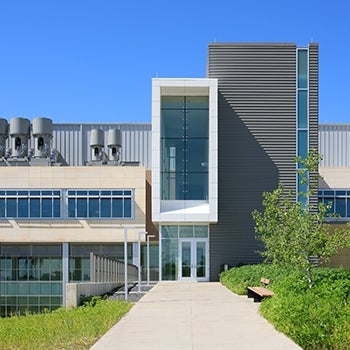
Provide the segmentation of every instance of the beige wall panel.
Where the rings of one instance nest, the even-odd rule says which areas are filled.
[[[138,241],[138,232],[145,232],[146,222],[146,172],[144,167],[123,167],[101,166],[92,166],[90,167],[2,167],[0,174],[0,187],[10,189],[65,189],[94,189],[109,189],[113,188],[124,189],[134,189],[134,220],[24,220],[0,220],[0,242],[6,242],[124,242],[124,226],[132,226],[136,229],[128,229],[128,241]]]
[[[320,168],[319,171],[322,178],[320,179],[319,184],[319,188],[321,189],[334,188],[350,188],[350,168],[341,168],[337,167],[339,168]]]

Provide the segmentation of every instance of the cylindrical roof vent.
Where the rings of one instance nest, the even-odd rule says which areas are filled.
[[[48,118],[38,117],[33,119],[32,124],[32,132],[34,139],[35,146],[34,149],[34,158],[50,158],[51,141],[53,133],[53,129],[52,120]]]
[[[90,135],[91,160],[94,161],[101,161],[103,157],[104,137],[104,131],[100,129],[92,129]]]
[[[34,118],[32,122],[32,133],[34,137],[38,135],[45,135],[52,136],[53,132],[53,124],[51,119],[47,118],[37,117],[38,118]]]
[[[6,144],[6,140],[8,136],[8,123],[6,119],[0,118],[0,157],[1,157],[5,156]]]
[[[104,131],[100,129],[92,129],[90,135],[90,147],[95,147],[97,146],[104,147]]]
[[[30,132],[30,122],[29,120],[25,118],[18,117],[16,118],[12,118],[10,121],[10,136],[13,137],[19,135],[23,135],[28,137],[26,138],[29,138]]]
[[[107,146],[109,147],[118,146],[116,147],[121,147],[121,133],[119,129],[110,129],[108,130],[107,141]]]
[[[12,118],[10,121],[10,132],[12,148],[12,152],[11,157],[14,158],[23,158],[27,156],[28,144],[28,140],[30,137],[30,122],[28,119],[19,117],[17,118]]]
[[[116,162],[120,161],[120,157],[121,139],[121,131],[118,129],[109,129],[108,132],[108,138],[107,143],[109,150],[109,160]]]

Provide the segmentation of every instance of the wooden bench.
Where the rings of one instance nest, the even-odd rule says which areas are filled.
[[[268,297],[270,297],[274,295],[274,292],[264,287],[259,286],[253,287],[248,287],[248,298],[254,298],[254,302],[260,302],[263,298]],[[260,282],[265,286],[267,286],[270,282],[270,280],[266,278],[261,278]]]

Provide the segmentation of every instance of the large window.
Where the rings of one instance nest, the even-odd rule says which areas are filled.
[[[69,190],[67,194],[68,200],[68,218],[116,218],[120,219],[127,218],[132,218],[132,214],[133,210],[132,205],[133,191],[131,190]]]
[[[308,142],[309,127],[308,125],[309,121],[308,110],[308,49],[298,49],[297,52],[297,118],[297,155],[303,159],[305,159],[309,151]],[[302,183],[300,176],[301,175],[297,175],[297,186],[298,200],[305,205],[307,204],[307,196],[305,195],[308,189],[306,185]],[[296,168],[301,169],[302,165],[298,163]]]
[[[209,104],[208,97],[204,96],[163,96],[161,103],[161,185],[162,200],[208,200],[208,146],[209,134],[208,130],[209,124]]]
[[[8,190],[6,191],[0,191],[0,218],[61,218],[61,191],[57,190]]]
[[[0,317],[7,316],[12,313],[29,311],[35,313],[44,311],[45,309],[52,310],[61,306],[63,293],[62,282],[62,262],[61,245],[42,245],[0,244]]]
[[[333,219],[337,218],[344,219],[350,219],[350,191],[345,189],[339,189],[335,190],[320,190],[318,193],[318,197],[319,201],[329,205],[329,208],[327,214],[329,217],[329,219]]]

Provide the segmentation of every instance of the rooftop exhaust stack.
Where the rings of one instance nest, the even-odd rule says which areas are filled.
[[[30,122],[28,119],[17,117],[19,118],[12,118],[10,121],[10,135],[11,139],[12,151],[11,158],[24,158],[27,156],[28,144],[28,140],[30,137]]]
[[[5,156],[6,144],[6,140],[8,137],[8,123],[6,119],[0,118],[0,157],[4,157]]]
[[[35,144],[34,153],[34,158],[50,158],[51,141],[53,134],[53,129],[52,120],[48,118],[43,118],[39,117],[33,119],[32,126],[32,132],[34,139],[34,146]]]
[[[109,160],[115,162],[119,162],[120,158],[121,138],[121,133],[119,129],[110,129],[109,128],[107,138],[108,136],[107,142],[108,140],[107,145],[109,149]]]
[[[92,129],[90,135],[90,139],[91,157],[91,161],[94,162],[98,161],[99,162],[103,160],[104,152],[103,154],[104,140],[104,131],[100,129]]]

